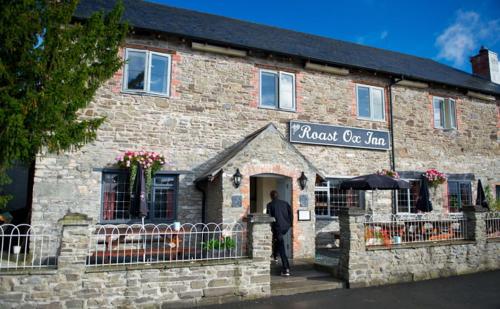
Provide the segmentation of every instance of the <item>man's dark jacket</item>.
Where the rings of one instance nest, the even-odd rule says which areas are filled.
[[[273,229],[280,232],[284,234],[288,231],[291,226],[292,222],[292,213],[291,206],[285,201],[276,199],[267,204],[267,213],[271,216],[275,218],[275,222],[273,224]]]

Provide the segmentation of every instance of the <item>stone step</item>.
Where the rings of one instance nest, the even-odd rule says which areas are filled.
[[[289,280],[282,280],[276,281],[272,280],[271,285],[271,295],[274,296],[285,295],[289,295],[321,291],[345,288],[345,284],[341,281],[330,276],[317,277],[311,278],[305,278],[298,280],[294,280],[294,275],[284,278]]]
[[[281,277],[280,272],[273,272],[272,274],[271,281],[276,283],[284,281],[293,282],[299,281],[303,281],[311,279],[327,277],[331,277],[331,274],[313,269],[309,269],[305,270],[301,269],[298,270],[292,267],[291,272],[292,276],[286,277],[282,276]]]

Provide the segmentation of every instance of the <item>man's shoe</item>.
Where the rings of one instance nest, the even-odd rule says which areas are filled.
[[[286,277],[290,276],[290,271],[288,270],[284,271],[282,271],[281,274],[281,276],[286,276]]]

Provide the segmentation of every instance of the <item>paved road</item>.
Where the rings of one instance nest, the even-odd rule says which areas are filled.
[[[278,308],[282,309],[307,308],[321,309],[326,308],[357,308],[370,309],[381,308],[385,309],[394,308],[400,309],[421,308],[427,309],[442,308],[491,308],[500,309],[500,271],[495,271],[463,276],[417,282],[415,283],[401,284],[379,287],[356,289],[349,289],[285,296],[274,297],[262,300],[203,307],[204,308]]]

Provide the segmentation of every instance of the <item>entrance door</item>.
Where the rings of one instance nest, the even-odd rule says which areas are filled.
[[[274,174],[261,174],[250,177],[250,212],[255,213],[265,213],[267,204],[271,201],[270,197],[270,193],[273,189],[277,191],[280,199],[285,201],[292,205],[292,182],[291,178]],[[287,257],[292,259],[292,229],[290,229],[284,238],[285,240],[285,246]]]
[[[277,190],[279,198],[287,202],[292,206],[292,192],[291,188],[292,186],[291,179],[287,177],[283,177],[278,179],[277,184]],[[293,228],[292,226],[284,237],[284,241],[286,253],[288,258],[293,258],[292,255],[293,250],[292,249],[292,233]],[[293,214],[293,207],[292,212]]]

